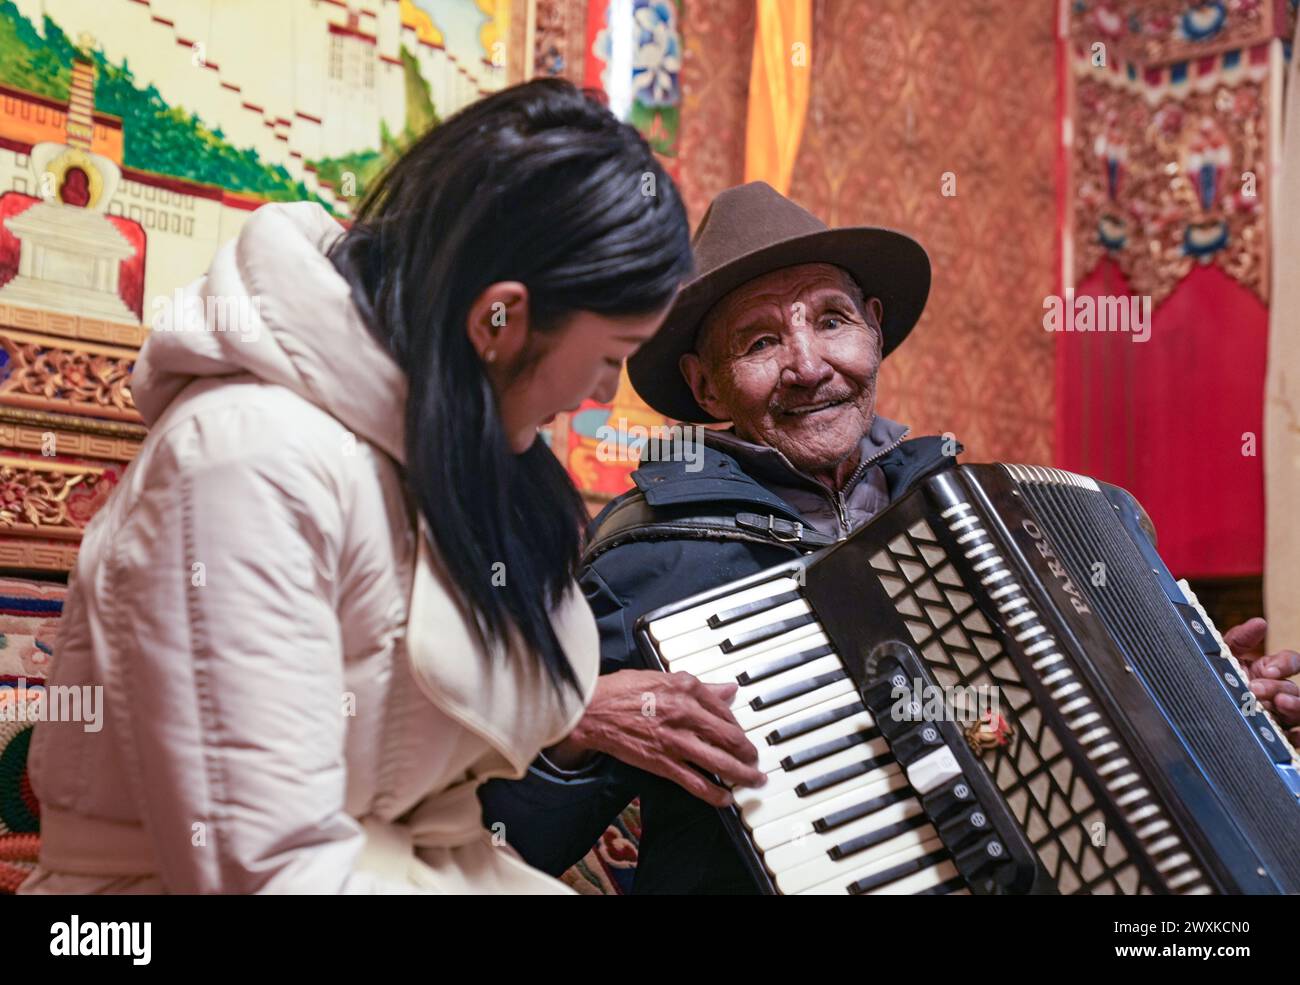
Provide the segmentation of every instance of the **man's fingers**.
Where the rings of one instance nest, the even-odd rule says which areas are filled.
[[[1239,658],[1260,654],[1267,632],[1267,622],[1261,617],[1254,617],[1239,625],[1232,627],[1223,634],[1224,640],[1235,657]]]
[[[736,683],[718,684],[707,684],[700,682],[696,693],[701,696],[706,695],[712,696],[720,703],[721,707],[729,709],[740,686]]]
[[[1250,690],[1260,702],[1275,703],[1280,696],[1295,696],[1300,695],[1300,687],[1288,680],[1275,680],[1256,678],[1250,682]]]
[[[1252,676],[1279,679],[1288,678],[1300,673],[1300,653],[1288,650],[1266,656],[1256,661],[1252,667]]]
[[[684,738],[679,745],[683,751],[683,758],[715,775],[728,784],[751,787],[762,786],[766,781],[765,774],[730,754],[692,735]]]
[[[1274,699],[1274,713],[1284,727],[1300,726],[1300,697],[1291,692],[1284,692],[1277,695]]]
[[[693,729],[703,740],[726,751],[743,762],[752,764],[757,762],[757,751],[738,723],[729,704],[735,693],[732,685],[701,685],[699,699],[704,719],[696,723]]]
[[[735,721],[731,709],[738,688],[737,684],[707,684],[701,683],[695,694],[700,703],[725,720]]]
[[[683,673],[681,677],[687,680],[688,684],[684,689],[688,697],[724,721],[736,722],[730,709],[740,685],[734,683],[706,683]]]
[[[677,757],[675,753],[657,746],[647,747],[630,744],[615,751],[616,755],[625,762],[675,783],[691,794],[715,807],[727,807],[733,802],[729,791],[711,782],[701,773]]]
[[[662,772],[655,770],[666,778],[676,783],[689,793],[717,808],[730,806],[733,801],[730,791],[713,783],[696,770],[685,764],[675,763]]]
[[[733,721],[713,717],[700,722],[693,730],[702,741],[725,752],[741,762],[751,765],[757,764],[758,751],[740,727]]]

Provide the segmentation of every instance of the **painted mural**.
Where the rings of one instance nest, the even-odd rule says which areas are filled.
[[[130,395],[130,374],[155,302],[202,273],[218,246],[234,236],[252,210],[269,201],[314,200],[345,221],[368,182],[390,157],[454,110],[506,85],[510,15],[507,0],[156,0],[0,0],[0,570],[59,573],[70,569],[82,530],[135,454],[145,431]]]
[[[126,348],[92,353],[108,382],[96,392],[93,416],[138,424],[125,382],[152,303],[200,274],[219,245],[234,236],[251,210],[268,201],[314,200],[344,220],[386,161],[455,109],[528,74],[562,74],[606,93],[613,109],[643,132],[670,171],[676,175],[681,96],[681,6],[678,0],[594,0],[576,7],[567,41],[581,40],[581,58],[525,58],[520,38],[527,20],[537,21],[540,48],[545,12],[518,0],[201,0],[109,0],[96,6],[70,0],[0,0],[0,322],[36,330],[28,352],[10,351],[0,379],[0,409],[22,388],[25,408],[72,393],[65,378],[47,371],[52,361],[83,362],[81,350],[47,347],[45,336],[126,343]],[[596,437],[601,427],[664,423],[624,384],[614,405],[588,404],[558,421],[547,437],[585,493],[598,502],[626,489],[635,456],[605,454]]]

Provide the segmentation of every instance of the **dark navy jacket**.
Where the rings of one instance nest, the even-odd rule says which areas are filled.
[[[730,517],[748,513],[796,524],[801,518],[790,506],[744,473],[734,459],[712,447],[703,448],[703,467],[692,471],[681,461],[646,462],[632,475],[636,488],[613,502],[591,523],[588,551],[579,580],[599,625],[603,673],[647,667],[633,639],[637,617],[654,609],[776,565],[819,545],[798,545],[743,528],[728,535],[710,534],[682,520],[704,516]],[[492,781],[480,789],[485,825],[504,822],[507,840],[533,865],[556,876],[585,855],[630,800],[640,795],[643,831],[634,886],[634,893],[756,892],[715,810],[670,782],[604,756],[586,770],[564,775],[541,760],[519,781]],[[940,437],[923,437],[903,442],[876,462],[885,474],[892,502],[923,476],[954,464]],[[650,518],[656,527],[610,539],[610,531],[624,526],[629,512]]]

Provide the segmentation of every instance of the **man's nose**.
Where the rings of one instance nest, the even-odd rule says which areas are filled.
[[[822,354],[815,338],[809,333],[798,333],[787,348],[787,359],[782,369],[782,383],[788,386],[815,387],[827,381],[833,374],[833,370]]]

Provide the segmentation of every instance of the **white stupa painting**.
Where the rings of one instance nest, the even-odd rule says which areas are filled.
[[[0,288],[0,301],[120,321],[135,321],[135,316],[118,294],[121,262],[135,255],[136,247],[124,238],[105,214],[122,173],[115,162],[91,151],[94,80],[94,65],[88,60],[74,64],[64,143],[43,142],[31,147],[29,166],[42,201],[5,221],[5,226],[20,243],[18,273]]]

